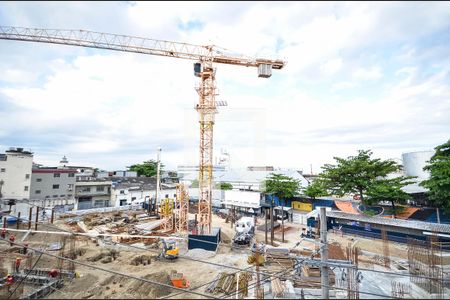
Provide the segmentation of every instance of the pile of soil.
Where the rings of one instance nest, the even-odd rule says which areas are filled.
[[[160,298],[169,295],[173,290],[171,288],[135,280],[130,286],[130,288],[126,291],[130,294],[138,298],[148,299],[151,298],[155,299],[156,298]],[[169,272],[165,271],[149,274],[143,277],[143,278],[172,286],[170,278]]]

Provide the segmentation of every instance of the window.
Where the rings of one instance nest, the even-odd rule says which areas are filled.
[[[73,184],[68,184],[67,187],[67,188],[70,192],[73,188]]]
[[[136,200],[136,197],[132,197],[131,201],[132,199],[132,201]]]
[[[53,187],[53,189],[59,189],[59,184],[54,184]]]
[[[66,196],[71,197],[72,197],[72,194],[69,194]]]
[[[57,198],[59,196],[57,195],[53,195],[53,198]]]
[[[60,173],[54,173],[53,176],[56,177],[60,177]]]
[[[42,179],[40,178],[38,178],[37,177],[36,182],[42,182]]]
[[[29,186],[28,188],[28,186],[24,186],[24,191],[28,191]]]
[[[120,190],[120,194],[125,194],[125,191],[124,190]]]
[[[90,187],[82,187],[81,190],[81,192],[90,192]]]
[[[60,197],[65,197],[67,195],[60,195]]]
[[[174,194],[174,198],[176,198],[176,194]]]
[[[0,172],[6,172],[6,169],[4,168],[2,168],[1,167]]]
[[[96,190],[97,192],[104,191],[104,187],[103,186],[99,186],[95,188],[97,189]]]
[[[74,173],[70,173],[69,172],[68,177],[74,177]]]
[[[35,194],[41,194],[41,190],[37,190],[36,189]]]
[[[30,178],[30,174],[26,174],[25,177],[25,179],[29,179]]]
[[[165,198],[168,198],[170,196],[167,194],[166,193]]]

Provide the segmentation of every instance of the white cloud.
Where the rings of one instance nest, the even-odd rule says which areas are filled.
[[[367,69],[363,68],[358,68],[353,74],[353,78],[357,80],[376,80],[381,78],[383,74],[381,68],[378,66],[373,66]]]
[[[361,148],[374,148],[376,155],[391,157],[398,156],[406,149],[433,147],[444,139],[450,125],[445,117],[450,114],[448,72],[439,57],[449,43],[441,45],[441,50],[428,51],[427,45],[418,47],[417,40],[450,27],[450,8],[438,3],[405,5],[401,3],[137,2],[133,7],[123,3],[96,4],[89,10],[90,4],[76,3],[58,4],[53,10],[49,5],[37,6],[32,10],[20,4],[8,3],[5,7],[14,25],[32,26],[47,19],[52,21],[42,25],[56,28],[79,28],[202,44],[212,43],[248,55],[285,58],[288,62],[284,70],[274,71],[272,79],[258,79],[255,69],[219,65],[216,76],[220,94],[217,100],[227,100],[229,106],[220,110],[215,127],[215,151],[225,146],[234,156],[231,161],[249,166],[251,164],[275,165],[303,168],[307,172],[311,163],[316,172],[321,164],[331,162],[332,156],[346,156]],[[193,86],[198,82],[193,75],[192,61],[44,44],[0,41],[0,128],[2,147],[15,146],[8,143],[26,142],[40,151],[35,158],[55,162],[64,154],[78,163],[99,165],[101,168],[118,168],[155,156],[157,145],[163,147],[163,159],[167,166],[198,162],[198,117],[193,107],[199,101]],[[424,46],[422,63],[436,66],[433,74],[421,72],[422,65],[416,61]],[[372,90],[365,89],[367,83],[381,91],[377,97],[372,97]],[[400,49],[403,56],[389,48],[392,45],[406,45]],[[376,86],[382,77],[389,85]],[[395,65],[385,66],[391,58]],[[382,53],[372,53],[381,46]],[[12,136],[26,136],[26,141]]]

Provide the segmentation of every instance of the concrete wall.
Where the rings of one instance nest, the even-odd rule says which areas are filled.
[[[33,155],[25,153],[12,151],[6,151],[6,160],[0,160],[0,178],[3,182],[1,188],[2,198],[27,199],[30,197],[31,176]]]
[[[260,207],[260,192],[244,191],[230,190],[226,190],[225,193],[225,199],[224,204],[228,207],[235,206],[239,207],[258,208]]]
[[[112,181],[78,181],[75,185],[75,209],[86,209],[103,207],[107,207],[111,206],[112,198],[111,190],[112,186]]]

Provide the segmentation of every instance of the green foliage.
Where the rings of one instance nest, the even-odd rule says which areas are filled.
[[[372,210],[365,210],[367,211],[363,211],[363,215],[364,214],[368,216],[373,216],[377,214],[377,212]]]
[[[290,178],[292,177],[271,173],[267,178],[264,183],[264,192],[267,194],[272,193],[280,199],[286,199],[291,198],[299,192],[300,188],[300,182],[296,179]]]
[[[370,204],[374,204],[380,201],[387,201],[391,202],[393,212],[395,217],[396,208],[394,203],[401,204],[405,204],[407,200],[412,197],[400,188],[415,182],[410,180],[415,177],[409,177],[401,176],[396,178],[388,179],[378,179],[372,183],[372,185],[368,187],[367,192],[367,196],[366,203]]]
[[[421,183],[422,186],[429,189],[428,195],[431,202],[437,207],[443,208],[446,213],[450,213],[450,139],[447,142],[435,148],[435,154],[431,158],[428,165],[423,169],[430,172],[430,179],[426,180]]]
[[[191,184],[191,188],[198,188],[199,187],[199,183],[198,179],[194,179]]]
[[[157,172],[157,161],[153,160],[148,160],[150,161],[145,161],[141,164],[135,164],[131,166],[127,167],[130,171],[136,171],[138,176],[139,176],[143,175],[147,177],[151,177],[156,176]],[[162,172],[164,166],[161,162],[160,167],[160,172]]]
[[[233,188],[232,184],[224,182],[221,182],[216,185],[216,189],[225,190],[232,190]]]
[[[348,193],[352,193],[359,194],[362,201],[364,201],[364,195],[372,184],[379,178],[384,178],[387,174],[400,170],[401,166],[392,160],[371,159],[371,155],[373,154],[371,150],[359,150],[357,156],[352,156],[345,158],[334,157],[337,163],[336,165],[326,164],[321,168],[325,171],[321,174],[321,178],[329,191],[335,195],[342,196]]]
[[[317,198],[315,197],[327,196],[328,194],[325,183],[319,178],[317,178],[308,185],[303,191],[304,194],[309,197],[313,199]]]

